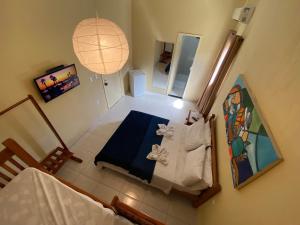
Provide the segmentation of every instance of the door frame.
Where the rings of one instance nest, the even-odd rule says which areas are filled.
[[[182,49],[182,40],[183,36],[187,36],[198,37],[199,39],[199,41],[191,68],[193,67],[195,62],[195,58],[200,46],[201,40],[203,36],[202,36],[198,34],[194,34],[182,32],[179,32],[177,35],[176,42],[175,44],[171,62],[170,74],[168,80],[167,91],[167,93],[165,94],[170,95],[175,79],[178,66],[178,64]],[[189,73],[189,77],[185,86],[184,92],[182,98],[184,99],[185,94],[186,90],[186,87],[188,83],[190,78],[190,74]]]
[[[102,82],[101,82],[102,84],[105,97],[106,103],[108,109],[112,108],[124,95],[122,89],[123,84],[122,84],[120,71],[119,71],[114,74],[104,75],[100,75],[101,77]],[[105,87],[106,86],[105,83],[105,78],[106,80],[105,76],[117,76],[120,84],[119,83],[120,87],[120,98],[111,105],[109,104],[108,95],[108,94]]]

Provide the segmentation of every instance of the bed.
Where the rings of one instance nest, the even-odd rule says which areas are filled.
[[[173,123],[166,119],[145,113],[132,110],[127,116],[95,158],[95,164],[102,168],[108,168],[141,181],[157,188],[168,194],[172,191],[183,195],[191,199],[194,207],[198,207],[209,198],[220,191],[220,186],[218,182],[216,153],[215,126],[215,119],[214,115],[207,119],[211,130],[211,145],[208,147],[209,157],[205,164],[209,168],[204,171],[209,179],[201,181],[196,188],[183,185],[181,177],[184,166],[183,162],[187,155],[187,151],[183,149],[186,125]],[[157,144],[169,150],[168,161],[168,165],[164,165],[153,160],[148,160],[146,157],[151,150],[152,144]],[[156,135],[157,124],[165,124],[174,127],[174,135],[170,138]]]
[[[1,224],[19,225],[57,224],[61,225],[65,224],[110,225],[131,225],[135,224],[150,225],[163,225],[162,223],[134,209],[119,201],[117,195],[113,200],[111,204],[107,204],[96,197],[51,174],[11,138],[3,142],[5,149],[0,152],[0,188],[0,202],[1,206],[0,211]]]

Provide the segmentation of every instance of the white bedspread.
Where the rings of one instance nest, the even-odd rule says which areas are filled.
[[[178,124],[170,122],[169,124],[174,127],[174,134],[172,138],[164,137],[160,146],[164,148],[168,151],[168,165],[163,165],[159,163],[156,163],[151,183],[151,185],[156,187],[168,194],[171,190],[173,188],[194,194],[198,194],[204,189],[208,187],[211,182],[209,182],[212,176],[211,166],[209,166],[211,163],[210,156],[211,152],[209,150],[209,157],[205,162],[204,177],[207,179],[199,181],[199,185],[191,187],[187,187],[183,185],[182,180],[182,173],[184,169],[184,164],[189,162],[185,161],[187,154],[187,152],[184,147],[185,138],[187,126],[182,124]]]
[[[176,175],[181,168],[178,168],[177,160],[180,153],[183,148],[185,131],[186,127],[184,125],[180,124],[173,123],[170,121],[169,125],[173,127],[174,127],[174,132],[172,137],[165,137],[163,138],[161,143],[161,147],[165,148],[169,153],[168,156],[168,165],[163,165],[159,163],[156,163],[153,176],[151,183],[152,185],[157,187],[162,190],[166,193],[169,193],[172,187],[176,180]]]
[[[33,168],[27,168],[17,176],[0,191],[0,224],[7,225],[132,225],[132,223],[125,219],[115,215],[110,209],[105,208],[99,203],[84,195],[77,192],[63,184],[53,177],[38,170]]]
[[[176,188],[176,189],[194,194],[198,194],[205,188],[209,186],[203,181],[201,185],[197,187],[187,187],[182,184],[182,172],[184,168],[185,160],[187,153],[184,147],[185,137],[187,126],[182,124],[174,123],[170,121],[168,125],[174,127],[174,133],[172,137],[163,137],[162,141],[160,146],[165,149],[168,153],[168,164],[164,165],[160,163],[156,163],[152,178],[150,185],[155,187],[161,190],[167,194],[171,191],[172,188]],[[140,178],[137,177],[128,173],[128,171],[122,168],[112,164],[104,162],[98,162],[97,165],[99,167],[104,167],[109,168],[120,173],[135,179],[142,181]],[[211,177],[211,169],[209,168],[204,171],[207,177]],[[148,184],[147,181],[143,181],[144,183]],[[206,164],[211,162],[209,160]]]

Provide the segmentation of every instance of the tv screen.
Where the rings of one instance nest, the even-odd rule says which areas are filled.
[[[80,84],[79,77],[78,79],[76,68],[74,64],[67,66],[53,72],[48,73],[37,78],[34,81],[40,93],[45,101],[46,102],[48,102],[53,99],[59,96],[77,86]]]

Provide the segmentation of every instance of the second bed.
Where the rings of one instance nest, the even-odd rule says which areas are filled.
[[[215,152],[212,158],[212,152],[215,148],[215,140],[211,140],[208,146],[203,146],[205,149],[205,155],[201,156],[195,152],[186,151],[185,147],[189,127],[183,124],[174,123],[166,119],[145,113],[136,111],[130,111],[130,112],[95,158],[95,164],[100,167],[108,168],[141,181],[157,188],[168,194],[171,190],[175,190],[191,196],[199,196],[201,191],[212,187],[217,184],[214,174],[216,170],[215,165]],[[168,151],[168,164],[166,165],[156,161],[147,159],[147,155],[151,152],[152,145],[159,145]],[[157,136],[156,132],[158,128],[158,124],[165,124],[175,129],[172,137]],[[193,185],[185,185],[186,176],[194,177],[195,171],[187,171],[189,170],[198,170],[197,173],[201,178]],[[196,166],[191,169],[191,164]],[[211,124],[207,124],[210,130]],[[210,119],[207,123],[211,123]]]

